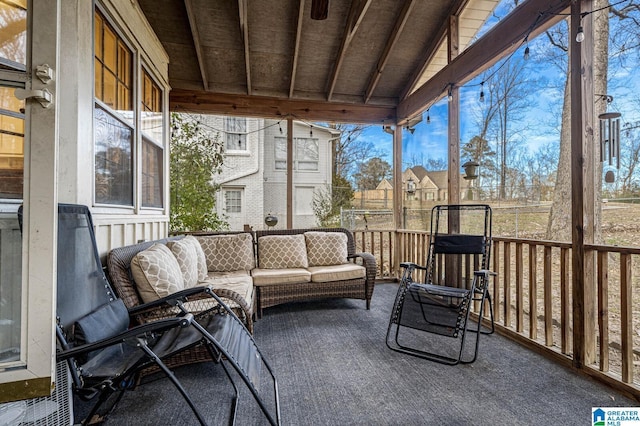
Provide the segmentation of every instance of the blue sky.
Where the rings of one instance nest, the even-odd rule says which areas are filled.
[[[524,64],[531,74],[530,93],[522,116],[514,126],[518,128],[512,137],[520,143],[521,148],[531,154],[535,153],[542,145],[559,142],[559,128],[564,90],[565,71],[561,66],[551,64],[546,58],[551,54],[557,55],[558,50],[549,43],[547,36],[543,35],[529,41],[530,57]],[[427,123],[427,112],[423,112],[423,122],[416,126],[413,134],[403,129],[403,170],[416,162],[423,163],[430,159],[442,159],[446,161],[447,155],[447,100],[446,96],[429,109],[430,123]],[[622,124],[640,122],[640,78],[637,73],[638,57],[637,53],[629,55],[626,68],[620,67],[616,61],[611,61],[609,69],[609,80],[607,94],[613,96],[613,102],[607,106],[607,111],[618,111],[622,113]],[[480,82],[483,77],[479,76],[460,89],[460,99],[461,146],[477,133],[475,118],[483,105],[479,100]],[[381,126],[370,126],[360,137],[371,143],[383,154],[383,158],[392,165],[392,135],[384,132]],[[505,61],[522,61],[525,44]]]

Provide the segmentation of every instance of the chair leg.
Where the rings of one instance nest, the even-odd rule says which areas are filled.
[[[229,425],[231,426],[235,425],[236,419],[237,407],[239,400],[239,392],[238,388],[235,383],[235,382],[232,378],[230,373],[223,360],[221,364],[234,389],[234,396],[232,402],[231,412],[230,414]]]
[[[171,381],[181,394],[191,409],[201,425],[206,426],[207,424],[188,394],[182,385],[175,376],[175,375],[160,359],[147,345],[144,341],[140,341],[140,347],[149,357],[165,374]]]

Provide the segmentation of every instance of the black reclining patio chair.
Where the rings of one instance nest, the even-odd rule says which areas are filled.
[[[471,363],[476,360],[480,334],[494,333],[493,311],[489,291],[489,277],[496,274],[488,270],[491,247],[491,208],[486,205],[443,205],[432,208],[427,265],[421,266],[410,262],[402,263],[403,273],[393,308],[387,332],[386,343],[389,349],[446,364]],[[476,337],[472,356],[465,352],[465,345],[468,332]],[[485,310],[485,300],[489,304],[490,326],[488,330],[482,327],[482,320]],[[469,321],[474,304],[478,315],[475,326]],[[454,341],[433,336],[428,340],[423,332],[455,339]]]
[[[57,361],[67,361],[73,381],[74,392],[83,400],[98,399],[82,423],[90,422],[101,407],[106,405],[108,413],[113,409],[126,390],[132,388],[140,371],[151,366],[157,366],[176,387],[201,424],[206,424],[205,419],[173,372],[162,361],[195,345],[206,345],[213,360],[221,363],[235,390],[235,395],[231,407],[230,424],[235,422],[238,399],[238,390],[225,364],[231,364],[253,395],[270,424],[280,424],[279,398],[276,378],[248,331],[235,315],[209,287],[191,288],[171,295],[155,302],[137,307],[136,311],[169,304],[175,308],[176,316],[133,327],[129,325],[129,314],[123,302],[116,298],[103,271],[96,245],[91,216],[88,208],[84,206],[60,204],[59,208],[58,227],[57,329],[58,346]],[[258,389],[262,371],[267,371],[273,381],[273,403],[265,404]],[[189,299],[197,294],[200,298],[195,301]],[[193,313],[185,308],[185,304],[191,308]],[[208,295],[205,301],[202,294]]]

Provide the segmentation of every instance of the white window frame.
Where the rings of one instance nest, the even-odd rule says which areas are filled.
[[[244,192],[242,188],[238,187],[223,187],[223,198],[224,212],[228,215],[242,215],[244,208]],[[238,193],[239,197],[238,196],[239,206],[239,211],[229,211],[228,199],[227,194],[232,193]]]
[[[318,172],[319,170],[320,157],[319,142],[318,138],[312,137],[294,137],[293,144],[293,169],[302,172]],[[287,137],[275,136],[274,153],[274,170],[279,171],[286,171],[286,157]],[[315,142],[317,158],[313,161],[299,158],[300,153],[299,144],[303,141],[307,141],[309,140]],[[300,163],[309,164],[315,164],[315,168],[300,168]],[[284,150],[285,158],[283,159],[278,157],[278,151],[282,149],[282,145],[284,145]]]
[[[25,108],[25,172],[22,265],[22,319],[20,360],[13,366],[3,365],[0,369],[0,389],[20,389],[22,394],[32,397],[49,395],[55,380],[55,311],[57,248],[57,199],[58,103],[56,79],[46,85],[36,78],[26,80],[25,88],[36,90],[46,89],[52,93],[53,103],[49,108],[44,108],[34,100],[27,101]],[[60,0],[29,0],[29,6],[27,51],[28,73],[38,65],[47,63],[54,71],[58,68],[58,29],[61,21]],[[32,31],[43,27],[46,31]],[[13,396],[21,397],[14,391]]]
[[[249,120],[245,117],[225,117],[223,119],[223,123],[225,139],[225,150],[229,152],[247,153],[248,149],[248,130]],[[235,128],[230,128],[236,126],[240,119],[244,121],[244,131],[239,131]],[[241,142],[239,148],[233,145],[236,140],[240,140]],[[235,123],[232,125],[229,123]]]

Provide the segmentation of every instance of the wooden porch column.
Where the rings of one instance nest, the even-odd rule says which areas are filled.
[[[594,99],[593,72],[593,30],[591,13],[581,17],[582,12],[592,11],[593,0],[578,0],[571,3],[570,69],[571,115],[571,171],[572,187],[571,191],[572,209],[572,268],[573,324],[573,363],[576,369],[595,362],[595,301],[594,258],[593,253],[586,255],[585,244],[592,244],[594,239],[595,196],[594,135]],[[577,30],[582,26],[585,37],[581,43],[575,41]]]
[[[396,124],[394,128],[393,139],[393,215],[396,230],[403,228],[402,217],[403,199],[402,176],[402,134],[401,127]],[[395,232],[395,236],[394,263],[393,267],[397,274],[396,278],[400,278],[399,274],[400,272],[401,239],[399,233]]]
[[[460,204],[460,133],[459,110],[459,89],[451,82],[447,92],[448,100],[448,197],[447,204]],[[451,15],[449,21],[448,54],[448,62],[450,63],[459,55],[459,44],[458,17],[455,15]],[[459,256],[447,256],[445,263],[445,274],[450,285],[457,283],[462,283],[462,272],[460,258]],[[452,210],[448,212],[448,233],[459,233],[460,229],[460,220],[458,211]]]
[[[459,204],[460,200],[460,145],[459,112],[459,89],[451,82],[447,94],[449,96],[448,109],[448,204]],[[448,62],[450,63],[459,55],[459,42],[458,17],[452,14],[449,21],[448,54]],[[455,225],[450,223],[450,227]]]
[[[293,119],[288,117],[287,122],[287,171],[286,194],[287,192],[286,200],[287,222],[287,229],[293,229]]]

